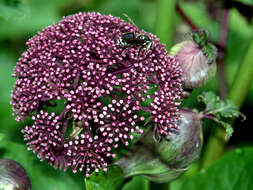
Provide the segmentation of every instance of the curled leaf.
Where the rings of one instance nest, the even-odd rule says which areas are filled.
[[[240,117],[240,115],[243,119],[244,121],[245,117],[238,109],[238,107],[229,100],[222,100],[212,92],[203,92],[202,94],[198,96],[198,99],[199,101],[204,103],[206,107],[205,108],[203,112],[203,115],[206,116],[211,116],[213,119],[215,121],[224,127],[226,131],[226,138],[228,138],[232,135],[233,131],[233,129],[230,123],[225,119],[235,117]]]

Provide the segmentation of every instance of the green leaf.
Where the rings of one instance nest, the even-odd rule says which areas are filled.
[[[149,188],[149,181],[146,179],[140,176],[136,176],[132,178],[129,182],[125,184],[122,190],[148,190]]]
[[[206,104],[206,106],[205,113],[214,115],[218,118],[225,117],[223,118],[236,117],[242,116],[236,105],[234,105],[231,101],[227,100],[224,101],[222,100],[212,92],[205,92],[200,95],[199,95],[198,99]]]
[[[224,127],[226,131],[226,135],[225,138],[228,139],[232,136],[233,130],[232,125],[226,122],[220,121],[222,120],[214,119],[214,121],[215,121]]]
[[[45,162],[40,162],[38,158],[30,151],[29,152],[24,144],[20,144],[7,141],[0,143],[0,152],[1,158],[6,158],[14,160],[20,163],[25,169],[31,180],[32,186],[34,190],[40,189],[65,190],[73,189],[74,190],[83,190],[84,185],[83,178],[83,174],[78,175],[74,174],[70,171],[66,172],[54,168]]]
[[[207,45],[202,48],[202,50],[207,57],[208,59],[208,63],[212,63],[215,62],[217,55],[217,49],[213,44],[209,43]]]
[[[214,116],[213,120],[220,124],[226,129],[227,135],[226,135],[228,139],[232,134],[233,132],[232,126],[228,123],[229,122],[223,121],[227,118],[237,117],[242,116],[244,120],[245,118],[245,116],[239,112],[237,106],[232,103],[231,101],[227,100],[222,100],[212,92],[203,92],[202,94],[198,96],[198,100],[201,102],[205,102],[204,103],[206,106],[205,110],[203,111],[204,115],[209,115]]]
[[[200,31],[195,31],[191,33],[193,41],[198,44],[199,47],[201,47],[203,52],[208,59],[208,63],[212,63],[216,60],[217,54],[217,49],[213,44],[209,43],[208,44],[209,34],[208,30],[202,29],[198,30]]]
[[[15,79],[11,76],[13,72],[15,62],[17,61],[15,57],[11,51],[4,47],[0,47],[0,87],[1,85],[0,92],[0,103],[1,107],[0,112],[0,122],[1,130],[0,130],[5,136],[5,140],[13,139],[14,141],[18,140],[17,136],[18,132],[20,129],[16,127],[18,123],[16,122],[14,116],[11,114],[13,113],[12,108],[10,104],[11,97],[10,95],[14,85],[15,81]],[[2,30],[1,25],[0,27],[0,31]],[[20,126],[22,125],[21,123]]]
[[[11,18],[13,19],[19,18],[24,16],[24,8],[23,3],[19,0],[0,0],[0,18],[7,20]]]
[[[232,0],[235,1],[242,3],[246,5],[252,6],[253,4],[253,0]]]
[[[5,134],[1,133],[0,134],[0,143],[4,140],[5,136]]]
[[[123,172],[119,165],[110,165],[107,172],[105,172],[101,169],[99,173],[98,174],[94,172],[89,178],[85,178],[86,190],[114,190],[118,189],[123,182],[124,178]]]
[[[207,43],[209,34],[208,30],[206,30],[200,29],[202,30],[192,32],[192,39],[201,47],[205,46]]]
[[[248,190],[253,189],[253,180],[252,182],[253,170],[252,160],[253,156],[253,147],[246,147],[244,148],[239,148],[225,154],[222,158],[215,162],[206,170],[201,171],[200,173],[192,178],[189,178],[183,186],[184,190],[244,190]]]

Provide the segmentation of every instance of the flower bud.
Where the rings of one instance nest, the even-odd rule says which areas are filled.
[[[201,37],[197,38],[197,33],[193,33],[193,40],[185,41],[175,45],[171,50],[170,54],[175,56],[176,60],[180,63],[183,71],[183,75],[182,75],[184,83],[184,89],[192,89],[200,87],[204,84],[211,78],[215,75],[216,71],[216,65],[215,61],[217,53],[217,50],[215,46],[211,44],[206,42],[202,42]],[[203,31],[203,34],[207,35],[205,31]],[[203,40],[207,40],[206,38]]]
[[[202,121],[198,113],[182,111],[182,118],[181,123],[179,127],[179,134],[173,133],[167,136],[159,143],[154,143],[156,151],[159,155],[161,160],[165,162],[172,168],[186,168],[194,161],[199,157],[202,147],[203,138],[202,131]]]
[[[6,159],[0,159],[0,189],[9,190],[31,190],[31,184],[28,176],[24,168],[17,162],[12,160]]]
[[[189,165],[196,160],[199,156],[201,151],[203,139],[202,130],[202,122],[200,117],[198,113],[182,111],[182,119],[179,128],[180,128],[179,133],[172,132],[172,134],[163,138],[159,143],[153,137],[153,132],[151,131],[145,134],[139,142],[135,145],[130,153],[126,156],[117,161],[116,164],[119,164],[123,169],[126,177],[132,177],[130,176],[140,175],[145,177],[152,181],[160,183],[168,182],[176,178],[186,171],[187,171]]]

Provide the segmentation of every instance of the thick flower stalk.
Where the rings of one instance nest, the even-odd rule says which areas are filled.
[[[91,172],[103,167],[106,172],[106,167],[115,155],[114,150],[121,145],[127,146],[133,137],[133,133],[142,133],[146,118],[154,123],[156,134],[160,136],[170,134],[171,129],[178,129],[178,122],[181,118],[178,107],[180,103],[182,90],[182,71],[179,63],[167,54],[165,48],[154,35],[141,30],[134,25],[112,16],[108,16],[97,13],[81,13],[65,17],[61,21],[46,28],[27,42],[28,50],[22,55],[17,64],[13,75],[17,80],[12,95],[11,103],[17,122],[31,116],[34,122],[32,126],[27,126],[22,130],[29,149],[35,152],[41,160],[46,160],[55,167],[65,168],[72,167],[74,172],[85,171],[87,177]],[[139,42],[124,46],[116,44],[122,35],[131,31],[137,36],[141,34],[148,36],[152,42],[147,49]],[[54,106],[51,102],[53,100],[63,100],[64,107],[59,115],[55,112],[50,113],[46,108]],[[143,116],[144,111],[148,113],[148,118]],[[67,132],[72,130],[72,134]]]

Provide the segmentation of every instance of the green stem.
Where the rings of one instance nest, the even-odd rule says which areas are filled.
[[[156,33],[159,38],[160,38],[161,42],[166,44],[168,49],[172,48],[174,30],[174,26],[175,8],[176,0],[157,0],[157,9],[156,28]]]
[[[174,24],[175,10],[176,0],[157,0],[157,9],[156,28],[156,33],[158,37],[159,37],[161,42],[166,44],[167,46],[167,50],[169,50],[172,46],[173,42],[174,28]],[[168,190],[169,188],[169,183],[164,183],[160,184],[158,183],[150,182],[150,190],[157,190],[155,189],[163,190]]]
[[[253,38],[252,38],[248,49],[246,53],[245,57],[238,71],[228,95],[228,99],[230,99],[235,104],[240,107],[242,104],[247,94],[249,89],[250,89],[251,83],[253,79]]]
[[[169,183],[160,183],[150,182],[150,190],[169,190]]]
[[[229,91],[227,98],[231,100],[233,103],[239,107],[241,107],[241,106],[245,99],[248,91],[249,91],[251,83],[253,79],[253,38],[252,38],[242,63],[241,64],[236,75],[232,85]],[[214,128],[214,135],[211,135],[208,140],[207,143],[203,158],[202,167],[202,168],[206,168],[213,162],[219,158],[224,152],[227,142],[225,138],[226,134],[225,130],[224,130],[220,128]],[[233,120],[230,121],[233,122]]]

